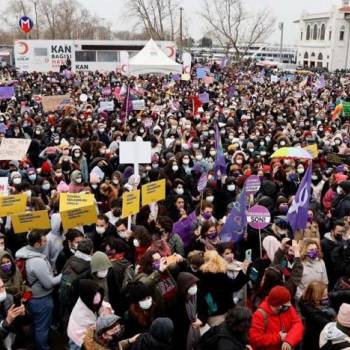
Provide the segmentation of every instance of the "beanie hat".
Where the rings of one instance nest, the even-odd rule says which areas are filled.
[[[16,177],[22,177],[20,173],[17,171],[15,171],[11,173],[10,178],[11,182],[13,182],[13,179]]]
[[[126,286],[126,290],[125,294],[128,300],[132,303],[136,303],[144,299],[149,296],[152,296],[152,292],[150,288],[143,283],[141,282],[136,282],[132,283],[129,283],[127,287]]]
[[[280,306],[291,301],[291,295],[289,291],[286,287],[281,286],[277,286],[273,288],[272,288],[268,295],[267,300],[270,305],[275,307]]]
[[[114,328],[120,319],[120,317],[116,315],[112,314],[108,314],[110,315],[99,316],[96,322],[96,332],[98,336],[102,334],[110,329]]]
[[[98,251],[94,253],[91,259],[91,273],[97,273],[95,272],[106,270],[113,266],[112,265],[106,254],[102,252]]]
[[[162,343],[170,343],[172,338],[174,327],[172,320],[168,318],[156,318],[152,323],[150,330],[151,335],[157,340]]]
[[[41,170],[42,172],[47,174],[51,173],[52,169],[51,165],[49,161],[45,161],[42,163]]]
[[[338,310],[337,322],[341,325],[347,328],[350,328],[350,304],[346,303],[343,303],[340,307],[339,312]]]

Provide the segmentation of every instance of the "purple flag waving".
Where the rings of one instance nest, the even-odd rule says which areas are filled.
[[[208,180],[208,173],[206,172],[204,172],[201,176],[198,181],[197,188],[198,192],[201,192],[206,188]]]
[[[215,127],[215,137],[216,153],[216,157],[214,165],[214,178],[218,180],[221,176],[226,175],[226,172],[227,168],[225,156],[222,148],[221,137],[217,124]]]
[[[222,242],[236,242],[242,238],[247,224],[246,210],[247,208],[245,188],[243,190],[240,194],[239,200],[235,202],[233,207],[230,213],[227,217],[226,221],[220,233],[220,237]]]
[[[188,215],[185,219],[179,219],[177,222],[173,224],[173,232],[178,234],[181,238],[183,242],[185,247],[186,247],[191,243],[192,233],[192,226],[193,222],[196,218],[196,214],[194,210],[192,213]]]
[[[296,194],[294,198],[291,206],[288,211],[287,216],[289,223],[292,227],[293,233],[297,230],[301,229],[305,229],[307,222],[307,214],[309,206],[309,203],[311,195],[311,185],[312,165],[309,165],[305,174],[299,186]]]
[[[15,91],[13,86],[2,86],[4,87],[0,87],[0,100],[5,99],[10,99],[15,95]]]

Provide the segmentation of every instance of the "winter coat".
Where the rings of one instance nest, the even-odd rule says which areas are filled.
[[[1,262],[2,258],[6,257],[11,260],[12,264],[11,271],[7,273],[5,273],[1,268],[0,271],[0,277],[3,281],[6,289],[6,292],[9,294],[14,295],[23,290],[24,284],[22,276],[20,272],[17,268],[11,254],[5,250],[0,252],[0,260]]]
[[[27,281],[29,285],[32,289],[33,298],[41,298],[45,296],[50,295],[53,291],[54,287],[59,284],[61,279],[61,275],[54,276],[51,266],[46,256],[33,247],[28,245],[17,251],[16,256],[17,259],[26,259],[26,269]]]
[[[294,307],[292,305],[287,311],[280,314],[274,314],[271,309],[266,299],[259,305],[259,308],[253,315],[251,327],[249,333],[250,345],[255,349],[281,350],[281,344],[282,344],[279,332],[284,331],[288,334],[284,340],[294,348],[300,343],[303,337],[303,330],[304,328],[301,319],[298,315]],[[261,308],[266,312],[266,321],[262,312],[258,310]]]
[[[332,213],[334,220],[340,219],[348,215],[349,215],[350,209],[350,193],[345,194],[347,195],[336,196],[332,203]]]
[[[215,316],[224,314],[235,305],[233,300],[232,293],[238,291],[247,283],[249,279],[246,274],[241,271],[234,280],[228,277],[226,273],[218,273],[204,272],[201,279],[201,286],[202,292],[207,302],[208,306],[208,312],[209,316]]]
[[[340,278],[335,285],[333,291],[329,292],[329,297],[331,301],[332,306],[338,313],[338,311],[340,307],[343,303],[350,303],[350,282],[348,281],[344,278]]]
[[[167,242],[173,254],[176,253],[182,256],[185,256],[184,248],[184,244],[181,238],[178,234],[174,233],[173,233]]]
[[[344,342],[349,342],[349,346],[342,348],[344,350],[350,350],[350,337],[349,337],[343,332],[338,328],[336,322],[331,322],[326,325],[321,332],[319,339],[319,344],[321,349],[329,340],[334,345]]]
[[[312,260],[308,258],[302,261],[303,267],[303,275],[300,283],[297,289],[296,296],[298,298],[300,298],[306,288],[311,282],[316,281],[320,281],[328,285],[328,278],[326,269],[324,261],[322,259],[318,259]]]
[[[324,260],[330,284],[330,289],[332,289],[337,279],[340,277],[337,273],[337,264],[340,263],[336,261],[332,261],[332,254],[335,249],[339,246],[341,245],[341,243],[332,238],[330,233],[326,233],[324,237],[321,241],[321,245],[323,254],[323,260]]]
[[[241,334],[234,333],[230,331],[226,323],[225,322],[223,323],[217,327],[217,332],[219,336],[219,338],[216,346],[216,350],[246,350],[247,340],[245,335],[240,333]]]
[[[94,325],[87,330],[87,331],[84,338],[84,342],[82,348],[82,350],[110,350],[110,348],[104,346],[98,343],[99,342],[95,339],[95,335],[94,333],[95,329]],[[114,348],[112,349],[115,350],[124,350],[129,349],[130,345],[129,347],[128,339],[124,340],[123,340],[118,343],[118,349]]]
[[[319,336],[322,330],[328,323],[333,321],[336,315],[335,311],[331,308],[326,307],[319,307],[317,308],[307,303],[300,299],[299,305],[301,313],[304,319],[305,333],[303,343],[303,349],[318,349],[319,343]]]

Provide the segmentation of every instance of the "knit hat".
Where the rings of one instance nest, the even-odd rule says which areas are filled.
[[[340,307],[339,312],[338,310],[337,321],[338,323],[347,328],[350,328],[350,304],[346,303],[343,303]]]
[[[97,273],[95,272],[106,270],[113,266],[112,265],[106,254],[102,252],[98,251],[94,253],[91,259],[91,273]]]
[[[339,186],[346,192],[344,193],[350,193],[350,182],[348,179],[347,181],[342,181],[340,184],[339,182]]]
[[[277,286],[273,288],[272,288],[268,295],[267,300],[270,305],[276,307],[280,306],[291,301],[291,295],[289,291],[286,287],[281,286]]]
[[[133,283],[129,283],[127,287],[126,288],[125,294],[128,300],[132,303],[136,303],[152,295],[152,292],[150,288],[143,283],[138,281]]]
[[[99,336],[110,329],[114,328],[120,319],[120,317],[116,315],[112,314],[108,314],[110,315],[99,316],[96,322],[96,332],[98,336]]]
[[[170,343],[172,339],[174,327],[172,320],[168,318],[156,318],[152,323],[150,330],[151,335],[157,340],[162,343]]]

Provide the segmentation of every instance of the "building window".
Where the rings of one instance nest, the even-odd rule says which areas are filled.
[[[315,24],[313,30],[313,40],[317,40],[318,36],[318,28],[317,24]]]
[[[322,23],[321,28],[320,40],[325,40],[326,27],[324,23],[323,25]]]
[[[323,60],[323,56],[322,53],[319,53],[318,58],[319,61],[322,61]]]
[[[304,59],[308,59],[309,57],[308,52],[305,52],[304,57]]]
[[[332,36],[332,31],[329,31],[329,40],[331,40]]]
[[[303,32],[301,32],[300,35],[300,39],[302,42],[303,38]]]
[[[345,28],[343,25],[340,30],[339,39],[341,41],[345,40],[344,39],[345,32]]]
[[[310,40],[311,33],[311,29],[309,24],[307,27],[306,36],[306,40]]]
[[[76,51],[75,54],[75,61],[78,62],[96,62],[96,51],[85,51],[81,50],[83,51]]]

